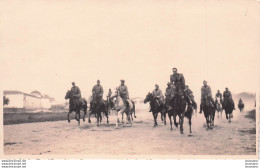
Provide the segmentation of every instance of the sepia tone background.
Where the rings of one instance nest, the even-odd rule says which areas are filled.
[[[109,88],[114,89],[120,84],[120,79],[125,79],[130,93],[130,97],[144,97],[148,92],[153,90],[156,82],[164,92],[173,67],[177,67],[179,72],[184,74],[186,82],[194,93],[197,103],[200,99],[200,90],[203,80],[207,80],[214,94],[218,88],[222,93],[227,86],[232,93],[248,92],[256,93],[259,78],[260,10],[259,2],[247,0],[231,1],[167,1],[120,1],[116,0],[112,1],[57,1],[40,0],[36,1],[0,1],[1,14],[0,31],[0,61],[2,65],[0,71],[1,81],[0,86],[1,90],[17,90],[27,92],[38,90],[55,98],[57,102],[64,102],[65,93],[70,87],[73,80],[82,92],[82,96],[87,98],[91,95],[91,90],[97,79],[100,79],[106,95]]]

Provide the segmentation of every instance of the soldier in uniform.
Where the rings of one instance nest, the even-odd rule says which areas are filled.
[[[92,90],[92,94],[96,96],[97,100],[98,101],[104,103],[102,98],[103,96],[103,88],[100,84],[100,80],[97,80],[97,84],[93,86]],[[92,104],[93,100],[92,98],[92,101],[89,103]],[[90,108],[90,110],[92,106],[91,104]]]
[[[161,89],[159,89],[159,85],[155,84],[155,88],[152,93],[153,97],[158,101],[158,104],[161,108],[163,106],[164,98],[164,97],[162,93]]]
[[[75,82],[72,82],[72,85],[71,92],[73,96],[73,99],[74,97],[76,101],[75,101],[77,104],[78,106],[81,100],[81,92],[78,86],[75,85]]]
[[[175,86],[177,90],[181,89],[183,91],[185,88],[185,79],[183,75],[179,73],[177,73],[177,68],[174,68],[172,69],[173,73],[170,77],[170,82]]]
[[[233,108],[235,111],[235,108],[234,101],[233,101],[231,92],[228,90],[228,89],[227,87],[223,94],[224,101],[223,105],[224,103],[224,106],[227,100],[231,100],[232,106],[233,104]]]
[[[107,96],[107,97],[111,97],[112,93],[111,89],[110,88]]]
[[[220,100],[220,103],[223,103],[222,99],[222,95],[219,90],[218,90],[215,96],[215,98],[216,100],[219,96]]]
[[[174,96],[175,92],[175,86],[173,85],[170,84],[172,83],[168,82],[167,85],[166,92],[165,90],[165,95],[167,100],[172,100]]]
[[[243,104],[243,102],[241,98],[239,100],[239,104]]]
[[[180,91],[180,90],[184,92],[185,86],[185,79],[183,75],[179,73],[177,73],[177,68],[174,68],[172,69],[173,73],[170,77],[170,81],[172,84],[173,85],[175,86],[175,89],[176,91]],[[184,93],[184,97],[188,105],[192,104],[190,102],[190,101],[189,97],[185,94]],[[174,87],[172,85],[173,89]]]
[[[129,100],[129,95],[127,86],[123,83],[125,83],[125,80],[121,80],[121,85],[118,87],[119,93],[124,102],[127,107],[129,106],[129,104],[127,100],[128,98]]]
[[[209,85],[206,84],[208,83],[204,80],[203,82],[204,86],[202,86],[201,91],[201,100],[200,109],[200,113],[202,113],[202,108],[204,104],[205,99],[206,99],[208,98],[216,110],[216,106],[214,101],[212,97],[212,94],[211,89]]]
[[[185,85],[185,90],[184,88],[185,93],[189,99],[190,101],[191,99],[192,104],[196,111],[197,109],[197,105],[194,99],[194,97],[193,93],[190,89],[188,85]]]

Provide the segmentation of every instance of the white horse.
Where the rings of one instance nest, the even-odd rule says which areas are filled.
[[[129,107],[126,107],[126,106],[122,98],[119,93],[119,91],[120,90],[116,89],[115,95],[111,96],[111,98],[112,98],[116,97],[115,108],[116,113],[117,117],[116,122],[116,127],[118,127],[119,119],[119,118],[122,114],[122,123],[123,121],[123,117],[124,113],[126,114],[127,118],[124,123],[125,126],[127,121],[127,119],[130,123],[132,127],[133,116],[132,118],[132,113],[134,113],[134,117],[136,117],[135,114],[135,107],[134,103],[130,100],[129,99],[127,100],[129,105]]]

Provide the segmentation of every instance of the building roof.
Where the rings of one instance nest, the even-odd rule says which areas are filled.
[[[50,101],[55,101],[55,100],[54,98],[49,96],[50,95],[45,94],[43,97],[40,92],[36,90],[32,91],[31,94],[25,93],[20,91],[14,90],[4,90],[3,93],[3,95],[18,94],[29,96],[41,99],[42,98],[50,99]],[[39,96],[40,94],[40,98]]]

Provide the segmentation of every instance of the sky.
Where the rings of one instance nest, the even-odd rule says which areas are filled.
[[[200,99],[200,90],[203,80],[207,80],[214,94],[219,89],[222,93],[225,87],[229,88],[232,93],[247,92],[255,93],[259,86],[260,28],[260,3],[252,0],[225,1],[221,0],[208,1],[204,0],[193,1],[165,0],[161,1],[151,0],[133,1],[119,0],[105,1],[107,0],[92,1],[74,0],[76,1],[62,0],[12,1],[2,0],[0,4],[0,61],[2,65],[0,69],[1,90],[18,90],[28,93],[35,90],[53,97],[59,102],[63,102],[66,91],[71,88],[73,80],[80,87],[83,97],[89,98],[93,86],[99,78],[106,96],[110,87],[113,91],[120,83],[120,79],[125,79],[129,92],[130,98],[143,97],[154,89],[154,84],[158,84],[164,93],[171,74],[173,67],[178,67],[178,72],[184,75],[186,82],[194,93],[196,99]]]

